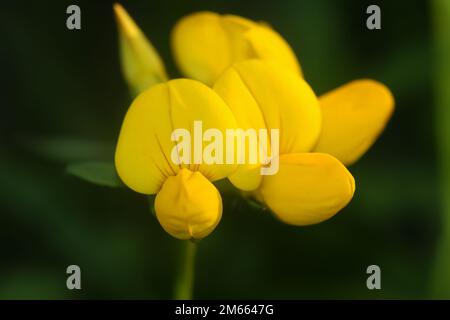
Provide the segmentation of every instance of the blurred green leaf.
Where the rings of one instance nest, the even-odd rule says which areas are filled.
[[[66,167],[67,172],[74,176],[89,182],[99,185],[111,187],[122,187],[123,185],[119,178],[117,174],[113,163],[97,161],[87,162],[77,163],[71,164]]]
[[[102,160],[111,159],[114,153],[114,144],[109,142],[87,139],[63,137],[54,137],[52,138],[39,138],[23,139],[25,144],[32,152],[49,160],[66,163],[78,161],[88,161],[94,159]]]

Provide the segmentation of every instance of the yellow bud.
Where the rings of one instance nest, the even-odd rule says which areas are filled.
[[[181,169],[176,176],[172,176],[166,179],[161,189],[158,193],[155,200],[155,209],[157,218],[164,230],[174,237],[182,240],[191,239],[200,239],[205,237],[213,231],[221,219],[222,211],[222,202],[220,194],[213,184],[199,172],[194,172],[187,169]]]
[[[122,71],[127,82],[134,95],[136,95],[154,84],[169,80],[168,79],[164,65],[158,53],[151,43],[146,37],[134,21],[120,4],[117,3],[113,6],[119,31],[119,40]]]
[[[259,192],[259,196],[281,221],[286,223],[299,226],[319,223],[332,217],[349,203],[353,196],[355,189],[355,181],[349,171],[335,158],[327,154],[315,153],[299,153],[295,154],[288,154],[280,156],[280,168],[277,174],[270,176],[264,176]]]
[[[249,59],[263,59],[272,61],[282,67],[288,68],[297,73],[301,74],[300,66],[293,51],[282,37],[275,31],[266,25],[249,20],[242,17],[231,15],[221,15],[211,12],[197,12],[181,19],[174,28],[172,35],[172,49],[178,65],[184,74],[190,77],[201,81],[209,85],[213,84],[217,77],[233,64],[237,62]]]

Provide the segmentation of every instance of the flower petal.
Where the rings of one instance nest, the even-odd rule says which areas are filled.
[[[214,90],[222,97],[235,115],[239,127],[246,129],[250,128],[259,129],[279,129],[279,154],[299,152],[308,152],[314,145],[320,133],[320,110],[318,100],[311,88],[299,75],[286,69],[280,68],[265,60],[247,60],[236,64],[223,73],[214,86]],[[252,175],[261,174],[255,169],[244,178],[238,178],[239,170],[230,181],[237,187],[243,190],[253,190],[258,179]],[[259,149],[271,156],[271,149],[274,145],[270,139],[271,133],[269,130],[267,150],[262,150],[264,143],[258,143]]]
[[[320,97],[320,101],[322,113],[322,131],[315,149],[316,152],[325,152],[337,157],[344,165],[349,165],[357,161],[370,147],[381,133],[392,114],[394,107],[394,99],[391,93],[387,87],[380,83],[372,80],[356,80],[334,90]]]
[[[151,43],[146,37],[134,21],[120,4],[117,3],[113,6],[119,30],[119,36],[122,71],[127,82],[134,94],[136,95],[153,85],[157,83],[163,82],[168,80],[167,74],[163,63],[158,53]]]
[[[237,62],[249,59],[262,58],[287,67],[296,72],[300,72],[300,68],[294,53],[287,43],[277,32],[266,26],[235,15],[221,15],[211,12],[197,12],[181,19],[174,28],[172,35],[172,49],[178,65],[182,72],[189,77],[199,80],[210,85],[229,67]]]
[[[249,43],[254,52],[253,58],[257,58],[267,60],[285,67],[292,71],[296,72],[298,74],[303,75],[300,66],[294,52],[286,41],[277,33],[272,29],[264,25],[260,25],[253,28],[246,32],[245,37]]]
[[[353,196],[355,188],[354,178],[342,164],[335,158],[327,154],[315,153],[299,153],[295,154],[288,154],[280,156],[280,167],[277,174],[264,177],[258,194],[279,219],[286,223],[299,226],[319,223],[332,217],[349,203]]]
[[[314,146],[320,133],[320,127],[321,119],[319,101],[309,85],[298,75],[291,71],[279,68],[274,64],[264,60],[248,60],[236,64],[225,72],[214,85],[214,90],[223,98],[235,115],[240,127],[280,129],[280,153],[307,152]],[[264,128],[261,122],[265,124]]]
[[[164,230],[174,237],[182,240],[191,239],[200,239],[205,237],[213,231],[221,219],[222,211],[222,200],[219,192],[213,184],[199,172],[193,172],[187,169],[181,169],[176,176],[169,177],[164,183],[155,200],[155,210],[157,218]]]
[[[147,194],[156,194],[167,177],[176,175],[181,168],[187,168],[193,171],[201,171],[209,180],[217,180],[225,177],[235,170],[236,165],[216,164],[208,164],[204,162],[200,164],[194,164],[195,142],[196,137],[200,139],[201,151],[211,142],[203,142],[203,132],[210,128],[214,128],[225,136],[225,130],[236,128],[236,120],[228,107],[218,95],[211,89],[198,81],[186,79],[179,79],[156,85],[145,91],[134,100],[127,113],[123,123],[116,150],[115,162],[118,173],[123,182],[135,191]],[[190,164],[183,163],[178,164],[172,160],[172,153],[178,141],[172,141],[172,134],[175,129],[185,129],[190,137],[190,142],[186,149],[191,156],[189,160]],[[202,124],[202,131],[199,137],[195,130],[194,121],[200,120]],[[225,143],[221,152],[226,156]]]

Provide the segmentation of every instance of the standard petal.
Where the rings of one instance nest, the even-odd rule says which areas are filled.
[[[209,163],[194,164],[195,149],[199,150],[202,156],[205,147],[211,143],[203,140],[203,133],[210,128],[214,128],[221,134],[225,136],[226,129],[236,128],[236,120],[228,107],[218,95],[211,89],[198,81],[186,79],[177,79],[161,84],[155,85],[138,96],[133,102],[128,111],[124,120],[116,149],[115,162],[118,173],[123,182],[135,191],[147,194],[156,194],[167,177],[176,175],[181,168],[187,168],[193,171],[200,171],[210,180],[222,179],[235,170],[235,164],[229,165],[218,163]],[[182,141],[171,139],[176,128],[186,131],[189,137],[188,143],[182,151],[178,150],[179,145]],[[184,151],[190,155],[187,162],[177,162]],[[201,121],[202,132],[195,132],[194,121]],[[225,145],[219,145],[218,151],[225,155],[227,150]],[[196,148],[195,139],[199,139],[199,148]]]
[[[287,68],[290,70],[302,75],[301,67],[294,52],[286,41],[274,30],[264,25],[260,25],[247,31],[245,37],[254,52],[253,57],[270,61],[274,63]]]
[[[183,73],[191,78],[199,80],[207,84],[212,83],[216,78],[226,67],[232,63],[232,51],[228,36],[228,32],[224,29],[219,15],[211,12],[199,12],[187,16],[181,19],[175,26],[172,33],[172,51],[179,68]]]
[[[353,196],[355,189],[355,181],[350,173],[337,159],[327,154],[315,153],[299,153],[295,154],[288,154],[280,156],[280,166],[277,174],[264,177],[258,194],[279,219],[286,223],[299,226],[319,223],[332,217],[349,203]]]
[[[267,59],[277,64],[290,69],[295,72],[300,73],[300,67],[293,51],[282,37],[274,30],[262,24],[234,15],[221,15],[211,12],[198,12],[182,18],[175,26],[172,35],[172,49],[178,65],[182,72],[189,77],[199,80],[210,85],[229,67],[235,63],[249,59]]]
[[[320,127],[321,119],[319,103],[317,98],[310,86],[297,74],[291,71],[279,68],[272,63],[262,60],[248,60],[236,64],[227,70],[214,86],[214,90],[225,100],[237,118],[239,126],[244,115],[257,118],[253,121],[259,121],[259,116],[254,110],[253,104],[257,105],[262,115],[263,120],[267,129],[280,129],[280,139],[279,148],[280,154],[310,151],[315,144],[320,133]],[[237,100],[241,97],[246,97],[246,101],[253,98],[254,102],[247,107]],[[227,77],[227,73],[237,73],[239,81]]]
[[[158,53],[149,40],[145,36],[138,26],[121,5],[117,3],[113,6],[119,31],[120,52],[122,71],[127,82],[132,92],[136,95],[153,85],[168,80],[167,74],[163,63]]]
[[[232,153],[236,154],[236,146],[231,146],[226,143],[227,130],[233,130],[237,129],[237,125],[235,117],[230,109],[215,91],[204,84],[198,81],[187,79],[172,80],[168,82],[168,86],[170,95],[170,106],[173,129],[185,129],[189,131],[192,138],[192,145],[191,154],[193,159],[195,156],[195,143],[194,139],[201,141],[201,147],[203,151],[207,150],[208,146],[219,139],[222,143],[219,140],[217,151],[213,154],[222,154],[222,159],[217,158],[218,164],[208,164],[208,160],[202,156],[201,164],[192,164],[188,166],[182,166],[194,170],[199,171],[211,181],[219,180],[226,177],[236,169],[236,162],[227,163],[227,153]],[[198,135],[198,128],[193,123],[198,121],[201,121],[202,133],[205,134],[211,129],[220,134],[221,137],[215,137],[208,141]]]
[[[283,68],[279,68],[274,64],[264,60],[248,60],[236,64],[223,73],[212,88],[225,100],[235,116],[240,128],[268,129],[268,144],[258,143],[259,149],[271,156],[288,153],[307,152],[314,146],[320,133],[320,125],[321,119],[318,99],[310,87],[298,74]],[[254,175],[260,173],[254,170],[244,178],[240,179],[238,171],[230,180],[238,188],[249,191],[258,180]],[[279,138],[276,145],[271,141],[272,129],[279,130]]]
[[[389,89],[384,85],[378,82],[371,80],[365,79],[351,82],[336,89],[320,97],[320,102],[322,114],[322,131],[314,151],[328,153],[336,157],[345,165],[349,165],[357,161],[370,147],[375,141],[383,130],[391,116],[394,109],[394,99]]]
[[[211,233],[220,221],[222,213],[222,199],[216,187],[206,178],[200,172],[193,172],[187,169],[181,169],[176,176],[169,177],[164,183],[155,200],[155,210],[157,218],[164,230],[174,237],[182,240],[191,239],[200,239],[205,237]]]

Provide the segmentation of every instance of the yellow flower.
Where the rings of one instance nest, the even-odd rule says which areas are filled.
[[[201,118],[204,129],[214,128],[223,132],[227,129],[236,128],[236,121],[230,109],[214,91],[198,81],[186,79],[178,79],[155,85],[142,93],[133,101],[125,117],[116,148],[115,163],[118,174],[125,184],[132,189],[143,194],[157,194],[155,202],[156,215],[160,223],[169,234],[180,239],[201,238],[209,234],[219,222],[222,211],[221,197],[212,182],[226,177],[236,169],[236,165],[198,164],[174,164],[171,153],[175,144],[171,137],[174,129],[186,129],[193,136],[192,122]],[[194,144],[190,153],[194,155]]]
[[[231,175],[229,180],[239,189],[247,191],[255,191],[255,196],[264,203],[284,222],[296,225],[306,225],[320,222],[331,217],[348,204],[354,194],[355,186],[353,177],[337,159],[327,154],[319,153],[309,153],[317,142],[321,133],[321,117],[319,101],[309,85],[298,75],[289,70],[279,68],[270,62],[262,60],[248,60],[236,64],[225,71],[215,84],[213,88],[224,100],[233,112],[240,127],[248,127],[272,129],[279,129],[279,170],[277,174],[261,176],[259,170],[254,169],[248,170],[245,166]]]
[[[258,167],[242,166],[229,178],[234,185],[245,191],[253,190],[256,198],[265,203],[284,222],[299,225],[317,223],[331,217],[349,202],[354,192],[354,179],[342,164],[350,165],[360,158],[371,146],[384,128],[393,111],[394,101],[388,88],[374,80],[356,80],[316,99],[306,82],[302,82],[299,64],[287,43],[274,31],[263,25],[244,18],[201,11],[183,18],[174,29],[172,39],[173,51],[181,70],[187,75],[213,86],[231,108],[237,119],[239,127],[254,128],[280,129],[280,172],[273,176],[259,176]],[[248,62],[252,58],[264,59],[264,63]],[[272,34],[262,37],[261,28]],[[314,155],[304,153],[314,151]],[[248,36],[257,33],[261,36]]]
[[[121,62],[123,74],[133,94],[136,95],[144,90],[157,83],[163,82],[168,80],[164,65],[159,55],[149,40],[145,36],[133,20],[121,5],[117,3],[113,6],[119,31],[119,39]]]
[[[284,39],[275,31],[265,24],[257,23],[247,19],[233,15],[221,15],[211,12],[197,12],[181,19],[174,28],[172,34],[172,48],[175,59],[181,71],[188,77],[199,80],[211,86],[219,75],[234,63],[245,60],[258,58],[268,60],[295,71],[301,73],[300,66],[292,50]]]
[[[158,219],[166,231],[178,238],[201,238],[212,231],[220,219],[221,207],[220,195],[210,181],[226,177],[238,188],[251,194],[266,205],[284,222],[296,225],[305,225],[321,222],[331,217],[348,204],[355,191],[354,178],[344,166],[354,163],[369,149],[384,128],[393,111],[394,101],[388,88],[374,80],[357,80],[334,90],[318,98],[304,79],[296,56],[285,40],[275,31],[266,25],[233,15],[221,15],[211,12],[198,12],[183,18],[176,25],[172,33],[172,48],[177,63],[184,74],[213,87],[215,93],[197,82],[171,81],[153,87],[137,98],[131,107],[124,122],[116,154],[116,165],[120,176],[129,187],[139,192],[150,194],[159,193],[155,203]],[[279,173],[269,176],[261,176],[260,169],[265,164],[221,165],[175,165],[169,160],[172,142],[168,140],[174,128],[191,128],[193,120],[209,120],[210,128],[219,127],[222,132],[230,128],[279,130],[279,157],[271,153],[271,140],[266,147],[273,161],[279,161]],[[167,79],[163,64],[157,53],[136,25],[119,5],[115,9],[121,36],[122,62],[125,75],[131,87],[138,92]]]

